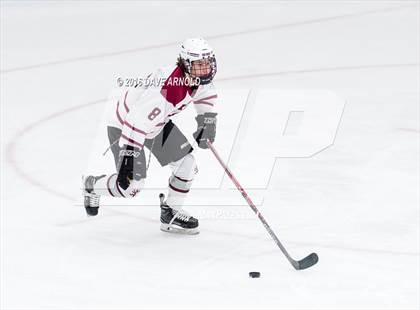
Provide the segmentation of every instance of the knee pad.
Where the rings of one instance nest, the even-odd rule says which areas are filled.
[[[198,170],[195,158],[191,153],[189,153],[181,159],[175,162],[172,162],[170,165],[174,175],[179,178],[181,178],[185,180],[192,181],[197,173],[198,173]]]
[[[183,196],[188,193],[191,187],[195,175],[198,171],[195,159],[193,155],[189,153],[180,160],[179,160],[170,164],[173,171],[172,175],[169,179],[169,192],[168,199],[172,205],[182,204],[175,197]]]

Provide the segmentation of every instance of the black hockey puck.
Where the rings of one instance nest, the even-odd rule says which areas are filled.
[[[249,272],[249,277],[254,278],[259,278],[260,276],[260,272]]]

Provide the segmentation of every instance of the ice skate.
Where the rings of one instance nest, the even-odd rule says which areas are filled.
[[[102,176],[97,176],[99,177],[92,176],[88,176],[83,178],[83,185],[84,205],[88,216],[96,216],[98,213],[100,196],[95,193],[94,190],[94,186],[97,180],[103,177],[104,177],[104,175]]]
[[[160,197],[161,217],[160,216],[161,225],[160,229],[165,232],[194,235],[199,233],[198,224],[199,226],[198,220],[190,215],[184,210],[176,210],[167,205],[164,201],[165,196],[162,193],[158,196]]]

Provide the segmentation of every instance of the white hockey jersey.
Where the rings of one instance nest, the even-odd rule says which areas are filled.
[[[132,88],[127,88],[120,91],[118,96],[113,95],[110,98],[113,108],[109,113],[107,125],[122,129],[122,134],[119,143],[120,146],[127,145],[143,148],[145,139],[150,139],[158,135],[170,118],[184,109],[191,103],[195,106],[198,115],[207,112],[214,112],[217,98],[217,94],[212,83],[204,85],[200,85],[196,90],[192,91],[191,87],[185,84],[184,74],[178,66],[159,68],[155,73],[149,75],[145,81],[152,82],[153,86],[143,86]]]

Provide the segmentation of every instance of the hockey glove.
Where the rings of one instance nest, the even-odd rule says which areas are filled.
[[[215,139],[216,131],[216,117],[217,113],[212,113],[208,112],[203,114],[196,117],[197,125],[197,129],[194,133],[193,136],[197,143],[200,148],[206,149],[208,148],[207,141],[208,140],[213,143]]]
[[[119,163],[118,165],[119,169],[118,174],[117,181],[120,187],[125,190],[129,187],[131,180],[139,180],[146,177],[146,162],[144,150],[139,148],[128,145],[124,145],[120,150],[119,155]]]

